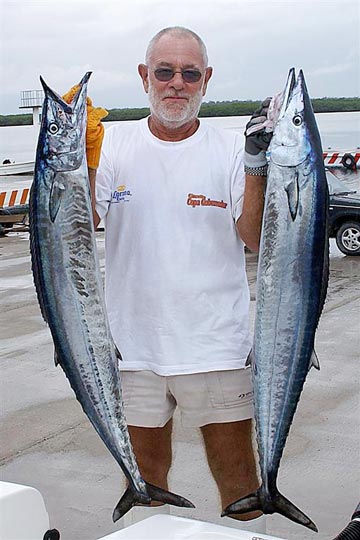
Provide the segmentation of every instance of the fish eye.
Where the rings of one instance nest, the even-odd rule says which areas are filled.
[[[300,115],[296,115],[295,117],[294,115],[293,121],[292,119],[294,125],[297,127],[301,125],[302,125],[302,117]]]
[[[59,127],[58,124],[57,124],[53,122],[54,123],[50,123],[48,129],[49,132],[54,135],[55,134],[59,131]]]

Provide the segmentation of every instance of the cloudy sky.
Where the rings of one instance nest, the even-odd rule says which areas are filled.
[[[137,71],[137,64],[144,61],[144,55],[148,40],[163,27],[177,25],[187,26],[199,34],[207,44],[210,64],[215,69],[205,100],[261,99],[282,89],[290,67],[303,68],[311,97],[360,96],[360,1],[294,0],[280,1],[232,0],[0,0],[0,48],[1,57],[0,114],[19,114],[20,91],[40,88],[39,75],[43,76],[50,86],[62,94],[80,79],[87,70],[93,71],[89,86],[89,93],[96,105],[111,108],[147,106],[147,101]]]

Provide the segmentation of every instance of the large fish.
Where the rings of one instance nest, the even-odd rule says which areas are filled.
[[[269,150],[270,156],[257,275],[257,299],[253,349],[249,358],[252,365],[256,427],[262,484],[257,491],[228,506],[224,511],[223,515],[259,510],[267,514],[277,512],[315,531],[315,524],[279,492],[276,485],[279,465],[288,434],[309,368],[313,365],[319,368],[314,349],[314,337],[326,295],[329,263],[327,229],[328,191],[322,155],[321,142],[302,70],[295,81],[295,71],[291,68],[286,85],[282,105]]]
[[[85,413],[101,438],[122,469],[128,481],[128,487],[113,512],[113,521],[117,520],[136,504],[149,504],[153,499],[178,506],[193,507],[192,503],[181,497],[146,483],[141,477],[131,445],[123,409],[119,372],[117,366],[119,354],[116,350],[110,332],[104,301],[102,281],[97,254],[91,207],[91,203],[85,151],[87,81],[91,73],[87,73],[79,84],[79,89],[71,103],[67,103],[41,80],[45,93],[36,159],[35,172],[30,199],[30,240],[33,275],[42,315],[50,328],[55,347],[55,361],[61,365]]]

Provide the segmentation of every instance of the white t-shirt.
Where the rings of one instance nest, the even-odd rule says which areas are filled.
[[[243,139],[241,134],[217,129],[203,121],[194,135],[180,142],[164,142],[151,134],[146,118],[130,124],[114,126],[106,130],[97,177],[97,210],[106,227],[106,269],[105,274],[107,311],[113,338],[123,358],[120,369],[151,370],[160,375],[173,375],[242,368],[251,347],[248,324],[249,292],[245,269],[244,245],[237,235],[235,223],[241,213],[244,188],[242,152]]]

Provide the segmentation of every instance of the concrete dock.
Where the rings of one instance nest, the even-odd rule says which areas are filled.
[[[120,523],[112,524],[111,514],[123,491],[124,476],[83,413],[60,367],[55,367],[53,360],[53,346],[49,331],[41,317],[32,280],[29,251],[29,234],[24,232],[11,234],[0,239],[1,353],[1,480],[34,486],[43,495],[50,518],[51,527],[56,527],[61,533],[61,540],[94,540],[122,527]],[[329,291],[316,338],[316,350],[322,370],[310,370],[280,466],[279,487],[281,492],[313,519],[319,530],[318,535],[277,515],[267,517],[267,533],[289,540],[332,540],[347,524],[360,498],[360,409],[359,405],[360,295],[360,258],[343,256],[331,240],[331,261]],[[228,525],[235,521],[228,518],[221,518],[218,494],[207,465],[200,435],[197,430],[184,430],[176,417],[175,426],[174,461],[171,473],[170,488],[193,501],[197,509],[172,509],[172,514]],[[251,314],[253,319],[255,301],[256,255],[247,254],[248,275],[252,293]],[[97,232],[97,241],[101,260],[104,265],[104,233]]]

